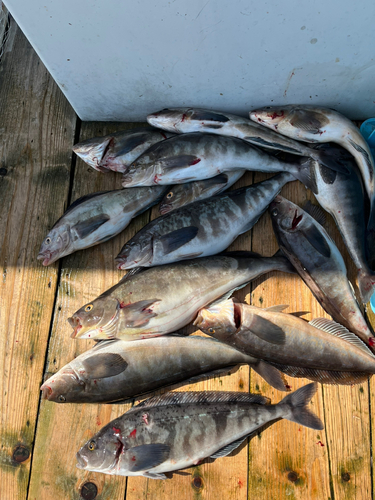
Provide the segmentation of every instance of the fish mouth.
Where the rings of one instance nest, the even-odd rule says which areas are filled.
[[[73,152],[78,156],[86,163],[96,170],[103,172],[108,172],[109,170],[101,165],[103,158],[107,153],[111,143],[112,137],[107,137],[107,139],[103,141],[102,138],[95,139],[91,139],[77,144],[72,147]]]
[[[52,396],[53,392],[53,391],[50,387],[45,384],[43,384],[40,389],[42,392],[42,399],[47,400]]]
[[[78,463],[76,464],[77,468],[81,469],[85,469],[87,467],[88,463],[87,459],[83,457],[80,453],[81,452],[77,452],[76,454],[76,458]]]
[[[37,260],[43,260],[42,264],[43,266],[47,266],[57,260],[56,255],[57,254],[49,251],[38,253]]]
[[[159,210],[160,214],[163,215],[171,211],[172,209],[172,205],[170,204],[162,204],[164,205],[160,205]]]
[[[83,327],[80,320],[77,316],[73,316],[68,318],[68,321],[74,330],[72,334],[71,333],[71,338],[77,338],[75,337],[79,334],[78,333]]]

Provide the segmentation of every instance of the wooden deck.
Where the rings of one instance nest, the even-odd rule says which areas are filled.
[[[108,476],[76,469],[75,453],[86,440],[112,419],[126,411],[129,406],[103,405],[60,405],[41,400],[39,388],[43,380],[92,345],[92,341],[71,340],[71,329],[66,320],[75,310],[117,282],[123,274],[115,269],[113,259],[125,241],[158,213],[156,208],[136,218],[123,234],[104,244],[69,256],[45,269],[36,258],[41,242],[53,224],[71,202],[84,194],[121,187],[120,175],[98,173],[72,155],[71,146],[79,140],[133,126],[119,123],[81,123],[57,86],[17,26],[13,21],[0,69],[1,160],[0,171],[1,207],[0,212],[1,278],[0,401],[0,500],[94,500],[149,500],[160,499],[197,500],[350,499],[366,500],[373,498],[373,476],[372,455],[373,439],[371,410],[374,406],[375,382],[349,387],[320,386],[312,407],[324,422],[325,430],[321,432],[308,430],[290,422],[280,421],[227,457],[177,473],[165,481]],[[325,315],[300,278],[273,273],[236,294],[240,298],[264,307],[279,304],[290,304],[288,311],[311,310],[311,318]],[[284,397],[246,367],[241,367],[234,374],[191,385],[187,389],[231,390],[260,392],[276,402]],[[252,231],[238,238],[232,247],[271,255],[278,249],[269,217],[266,213]],[[300,204],[313,196],[295,181],[283,188],[283,195]],[[352,278],[354,271],[334,224],[330,218],[326,227],[343,252]],[[238,185],[244,185],[263,179],[264,174],[248,174]],[[288,378],[294,390],[307,381]]]

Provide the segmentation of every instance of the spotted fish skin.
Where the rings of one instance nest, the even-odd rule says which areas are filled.
[[[358,383],[355,378],[360,374],[365,379],[375,373],[375,357],[367,347],[353,334],[337,323],[323,318],[309,322],[290,314],[283,313],[280,309],[288,306],[276,306],[263,309],[253,306],[228,300],[200,311],[195,324],[205,333],[243,352],[261,359],[276,366],[297,367],[306,370],[314,370],[323,371],[324,382],[333,383],[339,383],[339,377],[334,373],[330,382],[328,372],[347,372],[342,378],[341,383],[348,384]],[[351,374],[355,374],[354,379],[350,378]]]
[[[216,134],[235,137],[239,138],[254,145],[273,150],[279,150],[297,155],[317,157],[317,153],[306,145],[292,139],[279,135],[273,131],[267,130],[257,123],[255,123],[246,118],[228,113],[198,108],[172,108],[162,110],[152,114],[148,115],[147,120],[153,126],[175,133],[187,133],[196,132]]]
[[[103,172],[115,171],[124,173],[133,161],[151,146],[175,134],[165,133],[151,127],[143,127],[134,129],[121,131],[101,137],[94,137],[81,142],[74,145],[72,149],[79,157],[94,169]]]
[[[166,140],[151,147],[132,164],[123,176],[122,185],[126,187],[137,186],[151,186],[157,184],[163,185],[167,184],[171,185],[212,178],[221,173],[241,169],[253,171],[272,172],[286,172],[295,173],[300,166],[292,163],[287,163],[267,154],[243,140],[233,137],[228,137],[209,134],[193,133],[186,133]]]
[[[125,190],[124,189],[90,194],[75,201],[54,225],[47,235],[42,244],[37,259],[43,261],[43,265],[47,266],[62,257],[78,251],[106,241],[123,231],[134,217],[158,202],[165,192],[166,187],[148,187]]]
[[[127,269],[140,266],[147,267],[165,264],[190,258],[194,256],[204,257],[219,253],[224,250],[241,234],[251,229],[268,206],[286,183],[294,180],[293,175],[286,173],[282,173],[260,183],[216,196],[205,200],[198,201],[175,210],[154,220],[145,226],[132,238],[124,245],[116,259],[119,269]]]
[[[240,445],[247,436],[263,426],[280,418],[284,418],[315,429],[323,429],[323,424],[306,406],[316,391],[316,384],[310,384],[287,396],[277,405],[266,404],[269,400],[259,395],[239,393],[211,392],[168,393],[159,397],[152,398],[134,407],[122,416],[114,420],[102,429],[77,452],[78,468],[116,475],[134,476],[138,475],[156,479],[165,479],[164,473],[192,466],[208,456],[224,456]]]
[[[343,325],[360,338],[368,345],[372,344],[374,337],[361,313],[347,278],[347,273],[344,261],[337,247],[321,225],[305,211],[285,198],[277,196],[269,209],[275,234],[282,252],[286,255],[322,306],[332,317],[335,321]]]
[[[74,329],[72,336],[76,338],[108,339],[113,338],[121,338],[125,340],[133,340],[164,335],[178,330],[194,319],[199,309],[220,297],[241,287],[257,277],[273,270],[278,270],[291,273],[295,272],[287,259],[283,256],[265,257],[245,252],[240,255],[222,255],[196,259],[144,269],[135,273],[131,271],[116,285],[91,302],[80,308],[68,321]]]
[[[245,170],[233,170],[235,171],[225,172],[209,179],[191,182],[183,184],[179,184],[172,186],[161,202],[159,208],[159,210],[162,215],[193,202],[211,197],[221,193],[228,189],[240,179],[245,172]]]
[[[183,337],[171,335],[130,342],[119,340],[101,342],[91,349],[77,357],[44,382],[41,388],[44,398],[57,403],[107,403],[142,396],[166,386],[185,383],[190,383],[189,379],[213,371],[221,370],[239,364],[256,364],[258,360],[224,344],[213,339],[196,336]]]

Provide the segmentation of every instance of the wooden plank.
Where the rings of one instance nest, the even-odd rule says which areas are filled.
[[[26,498],[39,398],[39,388],[42,377],[48,337],[57,281],[57,265],[44,269],[36,259],[46,229],[64,208],[68,196],[71,161],[71,149],[76,121],[76,115],[15,23],[12,21],[6,50],[2,62],[0,78],[1,150],[0,181],[1,202],[0,227],[0,255],[2,272],[0,298],[1,329],[0,342],[0,499],[5,500],[21,500]]]
[[[173,474],[173,480],[157,481],[139,477],[129,477],[126,500],[143,500],[167,498],[186,499],[245,500],[247,496],[247,474],[248,466],[247,461],[248,447],[245,442],[239,449],[232,452],[229,456],[213,461],[209,460],[195,467],[190,468],[178,473]],[[222,377],[217,377],[183,387],[177,390],[191,390],[195,391],[208,390],[249,391],[249,367],[241,366],[235,373]],[[228,250],[251,250],[251,232],[247,232],[239,237]],[[239,180],[232,189],[252,184],[253,173],[248,173]],[[242,301],[251,288],[248,286],[235,293]],[[204,334],[191,325],[181,330],[186,333]],[[152,212],[152,218],[158,217],[159,213],[156,206]]]
[[[370,425],[368,411],[368,392],[365,384],[361,386],[345,387],[320,386],[313,400],[313,409],[325,423],[325,431],[321,432],[310,430],[289,422],[281,421],[265,431],[262,439],[252,441],[250,445],[250,459],[249,490],[258,499],[278,498],[313,499],[370,498],[371,475],[370,460]],[[304,318],[309,320],[316,317],[328,316],[313,297],[310,291],[298,277],[273,273],[266,281],[259,280],[252,293],[252,304],[265,307],[277,304],[289,304],[290,308],[286,312],[304,310],[312,312]],[[253,230],[253,250],[271,255],[278,249],[269,215],[265,214]],[[281,194],[302,206],[308,197],[313,201],[313,196],[298,183],[291,183],[284,187]],[[354,277],[355,270],[348,256],[333,220],[328,215],[326,228],[336,242],[346,261],[350,277]],[[274,401],[279,401],[284,395],[272,389],[257,374],[252,374],[251,390],[258,389]],[[288,377],[292,391],[310,381]],[[345,482],[342,473],[344,469],[350,473],[350,480]],[[260,174],[256,174],[257,179],[264,178]],[[362,457],[359,464],[358,456]]]
[[[126,411],[131,406],[127,405],[68,404],[64,405],[42,400],[36,436],[36,450],[34,457],[30,487],[29,499],[79,499],[81,490],[97,489],[97,494],[112,500],[123,500],[125,492],[126,477],[113,477],[103,474],[86,472],[76,468],[75,454],[84,443],[103,426]],[[63,259],[52,330],[49,348],[46,379],[75,357],[92,346],[95,342],[88,340],[74,340],[70,338],[72,330],[67,320],[77,309],[119,281],[124,273],[116,270],[114,259],[124,243],[149,220],[149,211],[133,220],[123,233],[103,244],[75,253]],[[121,175],[112,172],[104,174],[97,172],[80,160],[77,160],[73,186],[72,201],[85,194],[106,190],[121,188]],[[80,140],[95,136],[104,135],[113,131],[133,127],[122,123],[111,124],[83,123]],[[60,450],[56,454],[56,442]]]

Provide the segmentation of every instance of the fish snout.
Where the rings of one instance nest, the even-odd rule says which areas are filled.
[[[42,251],[44,252],[40,252],[37,257],[37,260],[43,260],[42,264],[44,265],[42,266],[48,266],[52,259],[52,253],[49,251]]]
[[[53,393],[53,390],[48,385],[44,384],[43,384],[40,389],[41,390],[43,394],[42,395],[42,399],[48,400]]]
[[[76,464],[77,468],[81,469],[85,469],[86,468],[88,463],[87,459],[80,454],[80,452],[77,452],[76,454],[76,458],[78,463]]]
[[[73,315],[73,316],[68,318],[67,320],[74,330],[72,334],[71,333],[71,338],[75,338],[82,327],[80,318],[77,316]]]

